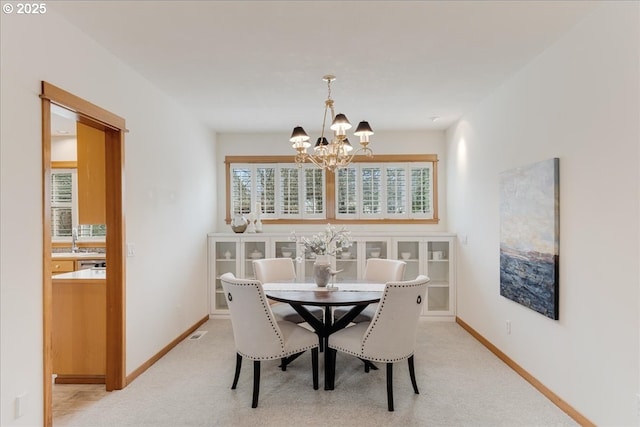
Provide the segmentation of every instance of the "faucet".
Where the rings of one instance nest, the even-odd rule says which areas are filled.
[[[78,234],[78,228],[76,227],[72,227],[72,247],[71,249],[72,253],[77,253],[79,248],[78,248],[77,244]]]

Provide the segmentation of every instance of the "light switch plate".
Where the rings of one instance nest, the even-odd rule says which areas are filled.
[[[135,247],[134,243],[128,243],[126,244],[127,252],[127,257],[134,257],[135,255]]]

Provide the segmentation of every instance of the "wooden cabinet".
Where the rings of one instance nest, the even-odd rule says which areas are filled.
[[[78,183],[78,218],[79,224],[102,224],[106,223],[105,207],[106,203],[105,180],[105,132],[87,125],[77,122],[77,161]]]
[[[64,273],[68,272],[75,271],[75,260],[52,260],[51,264],[52,274]]]
[[[52,340],[53,372],[57,375],[56,382],[61,383],[104,383],[106,368],[106,280],[88,280],[72,279],[68,280],[54,279],[52,283],[53,290],[52,299],[53,313]]]
[[[88,268],[82,266],[83,262],[85,265],[87,262],[91,265],[97,262],[104,262],[107,256],[103,253],[98,254],[91,254],[91,257],[80,254],[66,254],[62,257],[54,257],[51,261],[51,269],[53,275],[75,271],[79,270],[83,268]]]
[[[404,277],[408,280],[422,274],[429,276],[431,280],[428,288],[427,303],[423,311],[423,316],[444,317],[453,319],[455,315],[455,235],[451,233],[401,233],[381,232],[361,233],[352,232],[353,242],[348,255],[332,258],[332,267],[341,271],[337,277],[337,281],[362,279],[368,258],[375,258],[403,259],[407,264]],[[312,281],[314,259],[308,256],[303,260],[301,247],[289,239],[290,233],[261,233],[253,234],[209,233],[208,238],[208,257],[210,300],[210,314],[215,315],[229,315],[219,276],[230,271],[237,277],[254,278],[252,262],[254,258],[275,257],[293,257],[298,280]],[[312,236],[313,232],[295,234],[299,236]]]

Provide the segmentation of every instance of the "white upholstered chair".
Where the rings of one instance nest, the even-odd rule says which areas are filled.
[[[282,258],[269,258],[253,260],[253,266],[256,279],[263,283],[282,281],[292,281],[297,278],[292,258],[284,257]],[[306,321],[288,304],[284,303],[274,303],[271,307],[276,319],[289,321],[295,323],[302,323]],[[305,306],[309,312],[320,320],[323,320],[323,310],[321,307],[309,306]]]
[[[265,360],[282,359],[311,349],[312,359],[312,373],[314,389],[318,390],[318,340],[316,334],[294,323],[286,321],[277,321],[270,308],[260,282],[256,280],[238,279],[231,273],[225,273],[220,278],[230,314],[237,356],[235,372],[232,389],[236,388],[240,373],[243,357],[254,361],[254,372],[252,408],[257,408],[258,402],[260,375],[260,361]]]
[[[384,293],[373,319],[370,323],[360,323],[338,331],[329,336],[328,345],[331,356],[331,375],[335,375],[335,369],[336,351],[340,351],[370,362],[382,362],[386,363],[388,411],[394,411],[392,380],[393,363],[407,359],[411,381],[415,393],[419,394],[415,377],[414,360],[414,354],[416,334],[419,317],[425,303],[428,277],[421,275],[414,280],[401,282],[390,282],[386,284]]]
[[[385,283],[393,281],[402,281],[404,277],[404,271],[407,264],[403,261],[399,260],[376,258],[369,258],[365,266],[365,270],[363,276],[364,281],[379,283]],[[371,321],[377,308],[377,304],[369,304],[353,321],[354,323],[367,322]],[[353,307],[336,307],[334,310],[334,318],[338,319],[348,312]]]

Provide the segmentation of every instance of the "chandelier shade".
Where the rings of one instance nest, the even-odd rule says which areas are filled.
[[[311,145],[308,142],[310,138],[309,137],[302,127],[295,127],[292,133],[290,140],[293,144],[294,148],[299,145],[303,145],[306,149]]]
[[[370,157],[374,156],[372,150],[368,147],[369,141],[369,136],[375,134],[367,121],[361,121],[356,128],[354,134],[360,138],[360,146],[356,151],[346,136],[346,131],[353,127],[344,113],[334,114],[334,102],[331,96],[331,82],[335,80],[335,75],[326,75],[322,79],[327,82],[328,94],[325,104],[321,135],[317,139],[312,153],[307,153],[307,149],[311,146],[310,137],[301,126],[294,127],[290,140],[293,149],[296,150],[295,161],[299,166],[308,161],[323,169],[333,172],[338,168],[347,167],[358,153]],[[328,114],[331,121],[329,129],[334,132],[330,140],[325,135]]]
[[[314,148],[319,148],[319,147],[328,145],[329,143],[326,137],[319,137],[317,140],[317,141]]]

